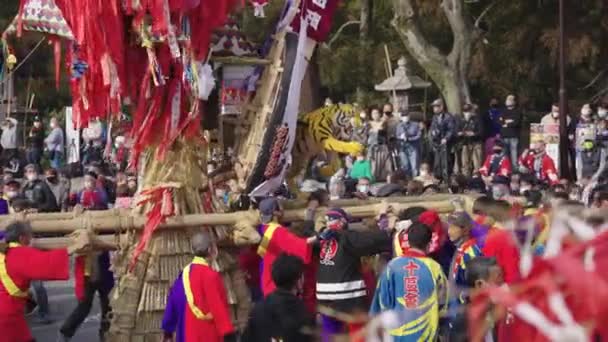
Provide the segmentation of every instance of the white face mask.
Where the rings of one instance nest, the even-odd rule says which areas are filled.
[[[84,187],[88,189],[90,189],[94,188],[94,183],[91,181],[85,181],[84,183]]]
[[[367,114],[363,112],[363,113],[360,114],[360,118],[363,120],[365,120],[367,118]]]
[[[514,107],[515,105],[515,101],[511,100],[507,100],[505,104],[508,107]]]
[[[410,117],[408,116],[403,116],[399,119],[403,122],[406,123],[410,121]]]
[[[559,116],[559,112],[554,112],[556,111],[552,112],[552,117],[554,118],[558,118]]]
[[[19,192],[13,191],[8,191],[6,194],[6,195],[8,198],[9,199],[13,199],[17,197],[18,193]]]
[[[470,112],[464,112],[463,115],[466,120],[468,120],[472,117],[472,113]]]
[[[369,189],[369,186],[367,185],[358,185],[357,188],[358,192],[363,193],[367,193]]]
[[[428,176],[428,170],[420,170],[420,176],[424,177]]]
[[[530,191],[531,189],[531,187],[526,186],[522,186],[522,188],[521,186],[519,190],[520,194],[524,195],[523,194],[527,191]]]
[[[225,194],[225,190],[221,189],[216,189],[215,191],[216,197],[221,198],[223,198]]]
[[[26,177],[28,181],[32,181],[37,179],[39,177],[35,174],[27,174]]]
[[[599,111],[598,109],[598,115],[600,118],[604,118],[608,116],[608,110],[604,109],[600,109]]]

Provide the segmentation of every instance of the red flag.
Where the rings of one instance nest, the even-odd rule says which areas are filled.
[[[320,42],[325,41],[329,34],[333,20],[333,16],[339,4],[340,0],[303,0],[298,13],[292,22],[291,26],[294,32],[299,32],[301,19],[308,20],[309,24],[307,32],[308,37]]]

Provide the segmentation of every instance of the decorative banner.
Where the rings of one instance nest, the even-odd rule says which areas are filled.
[[[299,32],[300,28],[301,18],[305,18],[308,24],[307,36],[318,42],[322,42],[326,40],[330,31],[333,20],[333,16],[339,3],[339,0],[302,0],[299,12],[292,21],[291,27],[294,32]]]
[[[16,32],[19,37],[22,29],[32,31],[51,34],[71,40],[74,40],[74,35],[63,15],[62,11],[56,4],[54,0],[30,0],[25,2],[21,11],[5,31],[4,35],[10,34]]]
[[[299,109],[301,91],[301,87],[308,65],[308,61],[314,51],[317,43],[306,35],[308,22],[304,22],[300,29],[300,33],[298,37],[298,44],[292,71],[284,117],[281,126],[277,127],[276,133],[272,148],[270,159],[264,174],[267,180],[254,189],[249,195],[251,197],[266,196],[272,193],[280,187],[284,180],[287,172],[292,163],[292,151],[296,136],[296,128]]]
[[[556,165],[559,165],[559,141],[560,137],[559,132],[559,125],[550,125],[534,124],[534,123],[530,125],[530,144],[540,141],[544,141],[546,145],[546,152],[553,160]]]

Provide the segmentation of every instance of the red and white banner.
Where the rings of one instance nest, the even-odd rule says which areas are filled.
[[[334,14],[339,4],[340,0],[302,0],[299,11],[292,22],[291,27],[294,32],[299,32],[301,18],[304,18],[308,23],[307,37],[313,39],[318,42],[322,42],[326,40],[331,29]]]

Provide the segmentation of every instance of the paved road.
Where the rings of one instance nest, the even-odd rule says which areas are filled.
[[[45,286],[48,292],[51,315],[54,323],[47,325],[43,325],[30,322],[30,327],[37,342],[55,342],[58,336],[58,332],[63,322],[75,307],[77,302],[74,293],[74,284],[73,279],[68,281],[56,282],[46,282]],[[76,342],[84,341],[89,342],[94,342],[98,341],[98,332],[100,320],[100,313],[98,301],[95,300],[93,309],[86,321],[81,326],[77,333],[71,341]]]

